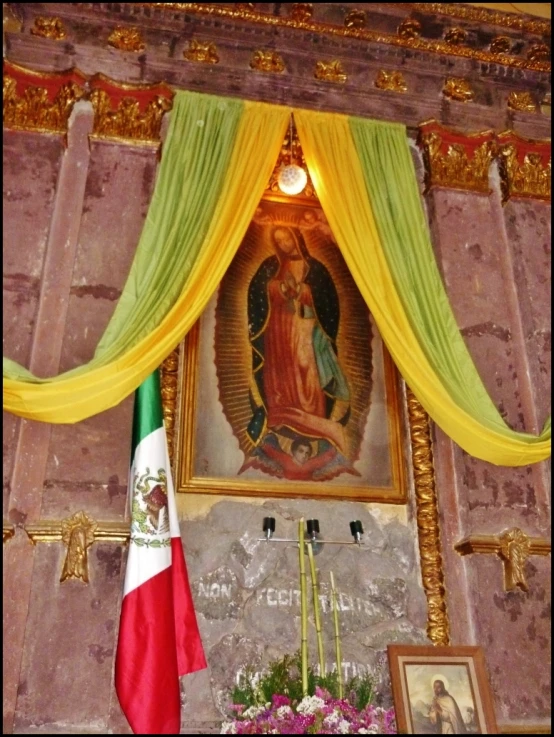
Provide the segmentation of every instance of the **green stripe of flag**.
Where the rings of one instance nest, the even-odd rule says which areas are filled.
[[[161,400],[161,391],[159,370],[156,370],[148,377],[143,382],[136,391],[135,396],[132,439],[132,443],[131,464],[134,459],[136,448],[143,439],[156,430],[163,426],[163,416]]]

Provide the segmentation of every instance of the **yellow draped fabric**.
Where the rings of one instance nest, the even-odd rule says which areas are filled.
[[[71,372],[44,383],[4,378],[4,409],[20,416],[52,423],[74,423],[117,405],[120,401],[133,392],[146,377],[151,374],[179,343],[201,314],[225,273],[248,227],[275,165],[290,117],[291,109],[259,103],[244,102],[244,107],[216,213],[182,292],[168,314],[148,335],[137,342],[121,356],[100,367],[93,367],[80,373]]]
[[[540,440],[531,435],[514,432],[504,424],[486,425],[456,403],[431,365],[414,333],[395,286],[380,240],[362,169],[347,116],[295,110],[295,118],[307,164],[324,211],[347,264],[377,324],[392,357],[406,381],[428,413],[441,429],[471,455],[499,465],[514,466],[530,464],[548,458],[550,451],[549,432]]]

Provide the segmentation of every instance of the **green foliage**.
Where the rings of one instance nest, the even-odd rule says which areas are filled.
[[[253,668],[248,667],[240,677],[239,684],[235,686],[231,693],[232,704],[242,704],[246,708],[253,706],[262,705],[272,701],[272,697],[277,694],[287,696],[294,702],[299,702],[303,699],[301,669],[301,655],[299,650],[295,655],[286,655],[279,660],[271,662],[261,676],[257,677]],[[344,693],[349,702],[359,710],[371,703],[375,695],[374,686],[374,679],[369,675],[352,677],[344,686]],[[328,691],[334,699],[339,699],[338,673],[334,671],[323,676],[316,674],[312,668],[308,665],[308,695],[313,696],[317,687]]]

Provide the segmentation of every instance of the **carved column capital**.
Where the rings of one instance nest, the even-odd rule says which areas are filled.
[[[425,165],[425,177],[426,191],[438,186],[475,192],[488,195],[490,191],[488,178],[489,168],[496,149],[494,132],[489,130],[473,134],[466,134],[446,128],[434,120],[419,125],[418,145],[422,149]]]
[[[85,95],[86,76],[76,69],[60,73],[46,73],[33,71],[4,60],[3,73],[3,126],[11,129],[55,133],[66,133],[69,119],[75,103]]]
[[[93,131],[90,137],[130,143],[159,144],[162,119],[165,112],[171,109],[174,92],[164,83],[153,85],[133,85],[117,83],[101,74],[97,74],[90,79],[90,98],[94,111]]]
[[[504,202],[513,197],[521,197],[539,199],[549,201],[551,197],[551,141],[532,141],[521,137],[511,131],[498,134],[499,154],[499,164],[503,197]]]

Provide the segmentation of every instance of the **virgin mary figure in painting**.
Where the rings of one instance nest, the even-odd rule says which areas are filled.
[[[252,368],[253,378],[250,396],[252,416],[246,431],[256,449],[242,468],[257,467],[273,475],[299,480],[329,478],[344,470],[355,471],[344,455],[346,446],[344,430],[350,415],[348,384],[339,363],[336,343],[340,319],[339,297],[331,276],[324,264],[310,256],[300,230],[292,227],[277,226],[270,232],[275,254],[264,260],[251,280],[248,291],[248,316],[249,338],[252,349]]]

